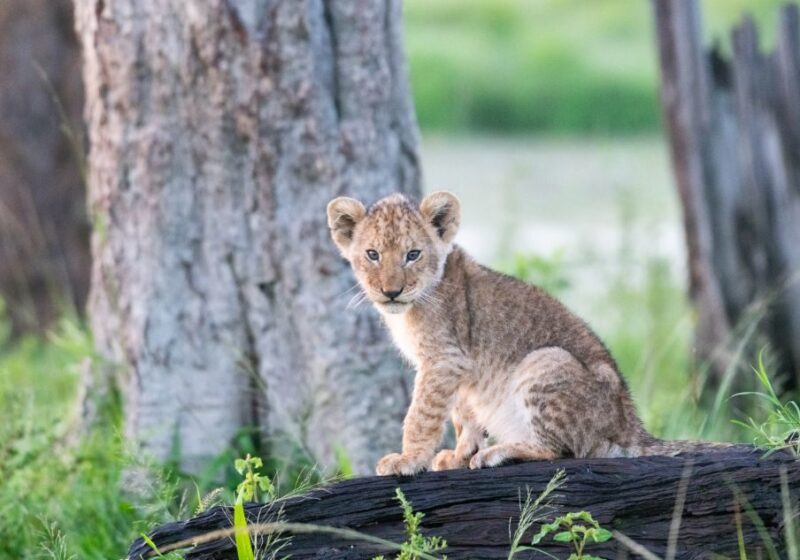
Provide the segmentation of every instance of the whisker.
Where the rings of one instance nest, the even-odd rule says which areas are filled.
[[[360,289],[360,284],[356,283],[349,288],[343,292],[335,296],[337,298],[347,295],[347,294],[355,289]]]
[[[430,304],[430,306],[426,307],[426,312],[428,312],[438,319],[444,318],[443,311],[441,307],[442,301],[437,297],[432,294],[423,291],[418,295],[418,299],[425,303]]]
[[[347,305],[345,309],[354,309],[363,302],[367,295],[360,289],[356,294],[352,296]]]
[[[360,305],[366,301],[367,301],[367,296],[365,293],[361,293],[361,298],[357,301],[353,307],[354,309],[359,307]]]

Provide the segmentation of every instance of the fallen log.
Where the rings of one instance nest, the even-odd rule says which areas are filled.
[[[250,523],[277,521],[314,524],[349,529],[399,543],[405,539],[401,510],[395,498],[395,488],[400,488],[416,511],[424,512],[423,533],[444,537],[449,545],[444,552],[450,560],[506,558],[527,487],[537,496],[560,468],[566,472],[566,483],[552,496],[553,515],[586,509],[606,528],[621,533],[661,558],[667,553],[672,528],[676,559],[707,558],[713,553],[738,557],[737,525],[751,558],[786,558],[784,496],[796,517],[800,500],[800,462],[781,452],[768,457],[749,446],[736,446],[720,451],[665,457],[626,459],[579,459],[526,463],[476,471],[464,470],[425,473],[409,478],[371,477],[351,479],[269,504],[249,504],[245,510]],[[383,553],[392,558],[391,551],[367,542],[318,533],[296,533],[278,556],[291,555],[291,559],[365,559]],[[189,520],[165,524],[148,535],[160,550],[187,539],[195,541],[208,532],[231,527],[232,508],[218,506]],[[233,539],[228,535],[192,546],[185,557],[194,560],[237,559]],[[617,539],[590,546],[586,552],[607,558],[638,557]],[[129,560],[153,557],[152,548],[140,538],[130,547]],[[566,558],[570,551],[566,545],[547,539],[539,548],[559,558]],[[526,550],[514,558],[545,557],[540,553]],[[684,499],[678,516],[673,514],[680,493]],[[782,495],[781,476],[789,490]],[[530,533],[523,541],[530,544]]]

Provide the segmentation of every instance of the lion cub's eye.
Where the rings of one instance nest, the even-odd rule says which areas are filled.
[[[378,252],[374,250],[370,249],[365,252],[370,260],[376,262],[379,260],[380,256]]]
[[[416,261],[419,257],[422,251],[418,250],[412,250],[407,253],[406,258],[406,262],[411,262]]]

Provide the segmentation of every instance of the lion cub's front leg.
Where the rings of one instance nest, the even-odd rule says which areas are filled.
[[[450,408],[457,387],[459,374],[451,368],[423,365],[417,374],[412,402],[404,421],[402,453],[394,453],[384,456],[377,464],[376,471],[378,475],[413,475],[429,467],[435,450],[441,439],[444,423]]]
[[[432,470],[436,471],[463,468],[467,467],[473,455],[482,448],[485,441],[484,430],[477,424],[471,411],[462,405],[457,405],[454,410],[451,419],[455,430],[456,440],[455,449],[442,449],[433,460]]]

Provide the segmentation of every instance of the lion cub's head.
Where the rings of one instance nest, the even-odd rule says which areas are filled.
[[[401,313],[407,310],[417,301],[424,301],[427,293],[441,280],[445,262],[460,222],[460,205],[455,195],[447,192],[437,192],[426,196],[418,208],[402,195],[396,194],[383,198],[368,209],[360,202],[352,198],[340,197],[331,201],[327,208],[328,221],[332,237],[342,254],[351,264],[359,283],[371,301],[381,310],[388,313]]]

